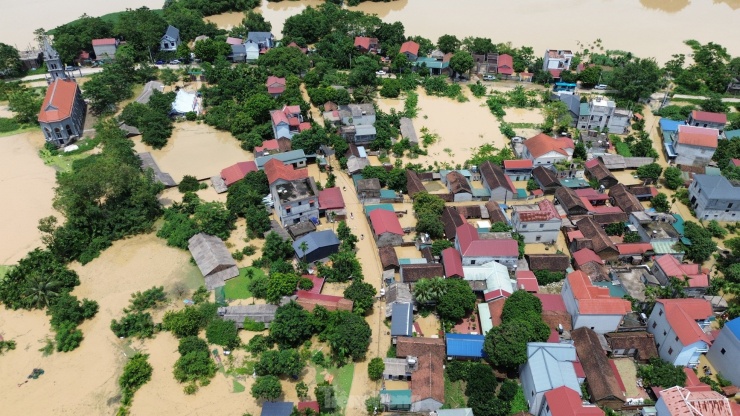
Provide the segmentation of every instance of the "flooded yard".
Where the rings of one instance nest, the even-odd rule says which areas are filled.
[[[140,138],[134,139],[136,152],[150,152],[162,171],[170,174],[176,182],[180,182],[184,175],[191,175],[201,179],[206,179],[217,174],[224,168],[237,162],[253,160],[253,154],[240,148],[239,141],[227,132],[219,131],[203,123],[185,121],[174,124],[175,128],[167,144],[163,149],[156,150],[142,143]]]

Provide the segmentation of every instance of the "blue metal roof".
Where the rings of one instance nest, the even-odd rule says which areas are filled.
[[[412,305],[409,303],[394,303],[392,306],[391,329],[391,336],[405,336],[409,337],[412,336],[413,318],[413,314]]]
[[[380,390],[380,396],[387,395],[389,400],[389,404],[396,405],[409,405],[412,403],[411,398],[411,390]]]
[[[661,118],[659,122],[660,128],[662,132],[674,132],[678,131],[678,127],[687,123],[684,121],[680,121],[672,120],[664,118]]]
[[[725,325],[735,337],[735,338],[740,339],[740,317],[732,320],[726,323],[725,324]]]
[[[460,334],[446,333],[445,337],[447,348],[447,356],[457,357],[484,358],[483,347],[485,335]]]
[[[261,416],[290,416],[293,410],[293,402],[264,402],[262,408]]]
[[[380,197],[386,199],[386,198],[390,199],[398,197],[397,196],[396,192],[392,190],[388,189],[381,189],[380,192]]]

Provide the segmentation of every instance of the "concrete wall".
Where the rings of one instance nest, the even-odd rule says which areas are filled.
[[[292,201],[285,204],[290,206],[290,213],[286,208],[281,201],[279,197],[275,186],[271,186],[271,193],[273,197],[275,211],[280,218],[282,225],[289,225],[297,223],[303,220],[309,220],[310,217],[319,217],[318,200],[318,196],[313,196],[306,198]],[[276,184],[282,182],[277,180]],[[309,200],[314,200],[313,204]]]
[[[463,256],[462,261],[463,266],[471,266],[482,265],[490,262],[495,261],[506,266],[509,270],[513,270],[513,268],[517,263],[517,257],[497,257],[491,256],[471,257],[467,257]]]
[[[619,326],[623,318],[623,315],[591,315],[575,314],[573,317],[573,330],[582,327],[586,327],[591,329],[600,334],[603,334],[615,331]]]
[[[714,153],[715,149],[711,148],[684,145],[677,142],[673,145],[678,156],[675,161],[676,164],[687,165],[704,166],[710,161]]]
[[[707,344],[701,341],[685,346],[681,342],[667,320],[664,308],[662,304],[656,303],[655,308],[648,319],[647,326],[647,331],[654,335],[659,354],[662,359],[675,365],[682,366],[695,366],[701,353],[707,349]]]
[[[557,240],[562,222],[560,219],[538,222],[523,222],[519,221],[519,216],[515,214],[512,217],[512,224],[518,233],[522,234],[525,243],[543,243]]]
[[[117,45],[101,45],[99,46],[93,46],[96,57],[96,59],[114,59],[117,48]]]
[[[713,220],[732,222],[740,221],[740,204],[736,200],[708,199],[706,190],[699,190],[698,182],[694,182],[688,188],[690,201],[699,219]]]
[[[720,333],[710,348],[706,356],[716,371],[720,372],[724,378],[729,379],[735,385],[740,385],[740,365],[738,365],[738,359],[740,356],[740,340],[734,336],[727,326]]]
[[[541,165],[552,165],[560,161],[565,161],[569,158],[560,153],[552,151],[545,154],[541,156],[536,158],[531,154],[526,146],[523,146],[522,159],[528,159],[532,160],[535,167]]]

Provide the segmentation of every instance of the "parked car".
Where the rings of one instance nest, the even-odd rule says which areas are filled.
[[[157,60],[156,63],[158,65],[163,65],[165,62],[162,60]]]
[[[376,71],[376,75],[381,76],[386,75],[386,72],[383,70],[378,70],[380,71]]]
[[[608,86],[605,84],[599,84],[595,86],[594,89],[601,90],[606,90]]]
[[[176,65],[181,63],[181,61],[176,59],[174,60],[172,60],[168,63],[171,64]]]
[[[69,65],[65,67],[65,70],[70,71],[72,71],[80,69],[78,66],[73,66]]]
[[[492,75],[484,75],[483,78],[484,81],[491,81],[496,80],[496,77]]]
[[[524,138],[519,136],[515,136],[511,138],[511,142],[516,144],[521,143],[523,143],[524,139]]]

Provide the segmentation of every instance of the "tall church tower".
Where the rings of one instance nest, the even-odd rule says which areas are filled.
[[[58,79],[64,80],[69,78],[65,70],[61,59],[57,51],[50,45],[48,38],[45,37],[43,43],[43,49],[44,59],[48,72],[47,81],[50,83]]]

